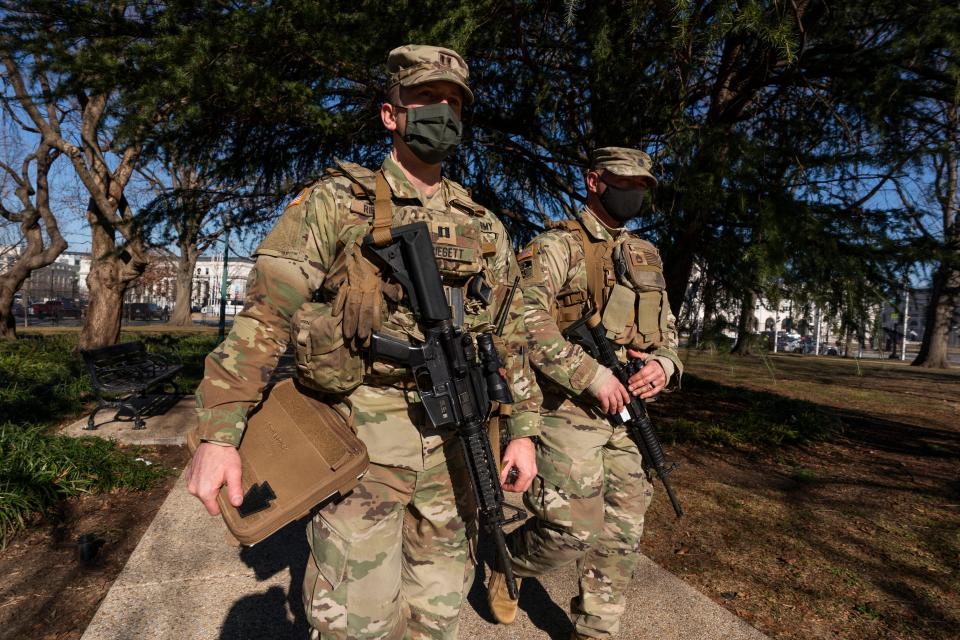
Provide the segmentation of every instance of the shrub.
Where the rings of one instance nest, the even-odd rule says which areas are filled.
[[[85,403],[93,398],[88,375],[77,349],[77,334],[28,335],[20,340],[0,343],[0,379],[7,382],[0,389],[0,416],[11,423],[29,425],[44,425],[75,417],[82,413]],[[150,351],[165,355],[177,355],[185,366],[177,378],[178,386],[185,392],[191,392],[201,380],[204,356],[216,346],[216,337],[208,334],[167,334],[123,333],[120,341],[142,340]]]
[[[75,354],[76,335],[46,335],[0,343],[0,379],[6,382],[0,389],[0,416],[11,423],[29,425],[50,423],[82,412],[84,401],[88,399],[91,390],[89,380],[79,356]]]
[[[116,488],[147,489],[166,473],[161,468],[146,465],[134,459],[135,453],[122,451],[112,442],[96,437],[75,438],[44,433],[44,427],[35,426],[26,428],[5,422],[0,427],[0,546],[5,545],[10,535],[33,520],[44,515],[60,500],[84,493],[108,491]]]

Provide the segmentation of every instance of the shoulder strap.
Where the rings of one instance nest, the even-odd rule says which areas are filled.
[[[383,246],[391,241],[391,235],[390,231],[393,222],[392,211],[392,197],[390,188],[383,173],[382,169],[374,172],[357,164],[336,159],[337,168],[328,168],[327,173],[331,175],[344,175],[351,180],[351,190],[355,198],[364,199],[368,201],[372,199],[374,204],[374,212],[371,232],[376,246]]]
[[[588,295],[593,305],[593,311],[598,312],[603,309],[603,298],[605,275],[604,262],[609,243],[604,240],[597,240],[592,237],[578,220],[567,220],[562,221],[561,226],[569,231],[579,233],[584,251],[584,258],[587,275]]]
[[[392,199],[390,189],[382,170],[376,172],[376,188],[374,204],[374,216],[371,234],[376,245],[381,247],[391,242],[392,210]]]
[[[375,173],[371,170],[354,163],[335,159],[335,162],[340,172],[347,176],[353,183],[353,191],[355,196],[360,197],[365,195],[369,199],[373,198],[375,191]],[[332,173],[330,169],[327,173]]]

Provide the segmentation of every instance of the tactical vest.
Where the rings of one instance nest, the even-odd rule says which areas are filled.
[[[381,171],[374,172],[353,163],[338,161],[338,168],[326,170],[330,175],[341,175],[350,179],[353,198],[350,204],[351,211],[370,218],[373,241],[379,244],[389,242],[391,227],[425,221],[429,228],[439,272],[447,290],[462,288],[482,273],[487,284],[494,287],[493,274],[486,267],[487,260],[496,252],[496,244],[485,237],[487,231],[481,221],[486,215],[485,209],[472,201],[466,189],[454,183],[446,183],[453,193],[449,199],[446,212],[421,206],[414,202],[394,202],[389,186]],[[467,315],[476,315],[476,309],[469,304]]]
[[[668,320],[670,311],[660,256],[653,244],[630,234],[621,241],[596,239],[587,231],[579,220],[565,220],[558,225],[580,239],[583,248],[587,282],[587,292],[571,285],[559,292],[553,312],[553,317],[561,331],[590,311],[595,310],[600,312],[609,337],[617,343],[641,350],[658,347],[667,342]]]
[[[426,208],[414,201],[395,200],[382,170],[375,172],[352,163],[338,161],[336,168],[326,169],[330,177],[344,177],[350,180],[350,211],[357,215],[358,224],[340,233],[343,244],[325,278],[318,299],[303,306],[291,326],[301,379],[311,386],[325,392],[345,392],[361,383],[383,385],[409,382],[409,368],[382,361],[373,361],[365,354],[353,352],[346,347],[336,325],[340,311],[333,302],[349,279],[346,267],[350,252],[358,252],[363,239],[369,231],[375,243],[389,243],[391,227],[424,221],[430,229],[436,260],[454,322],[468,329],[484,330],[491,323],[495,310],[490,308],[492,300],[480,300],[473,290],[481,285],[492,291],[499,284],[486,262],[496,251],[496,244],[487,236],[495,234],[481,223],[487,212],[471,200],[467,191],[454,183],[446,183],[451,190],[446,211]],[[384,302],[380,318],[373,324],[380,333],[398,339],[425,339],[397,284],[383,282]]]

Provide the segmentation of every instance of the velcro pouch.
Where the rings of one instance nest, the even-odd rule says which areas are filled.
[[[343,333],[343,313],[334,314],[333,304],[325,302],[305,302],[293,315],[290,328],[298,374],[302,383],[320,392],[331,394],[344,394],[354,389],[363,382],[364,364],[363,356],[345,341]]]
[[[230,533],[239,543],[251,546],[263,540],[287,524],[302,517],[315,508],[348,493],[357,485],[369,466],[366,447],[350,428],[348,419],[292,379],[285,379],[268,391],[260,407],[251,414],[238,451],[241,459],[244,502],[238,509],[229,504],[226,485],[221,490],[217,499],[223,519]],[[188,434],[187,442],[192,454],[199,445],[199,437],[195,429]]]
[[[635,321],[637,294],[631,289],[616,283],[611,290],[603,311],[602,318],[603,325],[606,329],[608,338],[619,344],[629,344],[633,337]]]
[[[630,238],[618,249],[622,252],[622,261],[626,268],[624,275],[636,294],[636,334],[621,344],[629,344],[638,349],[645,349],[660,346],[663,342],[668,323],[669,305],[667,301],[666,285],[662,270],[662,261],[655,247],[649,242],[636,238]]]

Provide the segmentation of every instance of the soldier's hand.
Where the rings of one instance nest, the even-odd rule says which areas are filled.
[[[241,460],[236,448],[204,442],[197,449],[187,469],[186,476],[188,492],[199,498],[211,515],[217,515],[221,512],[216,499],[222,485],[227,484],[230,503],[235,507],[239,507],[243,501],[243,495],[241,483]]]
[[[604,367],[605,372],[604,377],[596,381],[590,385],[589,390],[599,402],[602,408],[605,413],[615,414],[619,413],[630,400],[628,392],[615,376],[609,370]]]
[[[629,390],[633,395],[643,399],[657,395],[667,384],[666,375],[662,365],[649,354],[628,349],[629,356],[645,361],[644,367],[629,379]]]
[[[510,441],[502,457],[502,466],[500,481],[503,489],[512,492],[523,492],[528,488],[537,473],[536,456],[535,446],[531,438],[517,438]],[[512,468],[518,471],[512,483],[507,482]]]

